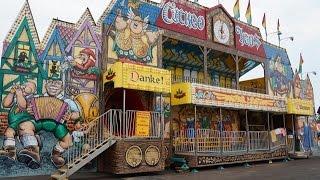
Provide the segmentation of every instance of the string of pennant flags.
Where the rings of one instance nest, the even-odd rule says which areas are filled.
[[[252,25],[252,17],[251,4],[251,0],[249,0],[246,11],[245,16],[248,24],[251,25]],[[233,8],[234,18],[238,20],[240,20],[240,0],[236,0],[236,1]],[[262,21],[262,27],[263,27],[265,32],[266,42],[268,41],[267,23],[266,17],[266,13],[264,13]],[[279,45],[280,47],[280,40],[281,42],[280,35],[282,34],[280,30],[280,20],[278,17],[277,24],[277,30],[276,32],[278,36]],[[298,73],[302,75],[302,65],[304,62],[303,58],[301,53],[300,52],[300,57]],[[291,37],[289,38],[293,40],[293,37]]]

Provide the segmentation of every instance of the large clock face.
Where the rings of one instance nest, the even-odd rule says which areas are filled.
[[[217,39],[219,43],[226,44],[228,44],[230,37],[230,32],[227,24],[224,22],[220,20],[217,20],[214,24],[214,35],[216,39]]]

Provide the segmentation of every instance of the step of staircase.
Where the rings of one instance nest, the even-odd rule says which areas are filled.
[[[59,169],[55,173],[51,175],[51,178],[57,180],[63,180],[68,178],[69,177],[81,168],[91,161],[96,157],[102,153],[114,144],[116,143],[116,139],[115,141],[112,137],[104,142],[98,145],[88,153],[81,156],[77,159],[71,164],[68,164]]]

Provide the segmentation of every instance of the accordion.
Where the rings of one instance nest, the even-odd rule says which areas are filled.
[[[51,119],[57,121],[55,122],[63,123],[64,121],[63,116],[67,113],[68,109],[68,104],[63,101],[63,100],[53,97],[37,97],[31,99],[32,110],[34,114],[34,116],[36,120],[47,119]]]

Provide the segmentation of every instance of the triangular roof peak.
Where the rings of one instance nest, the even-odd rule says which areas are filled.
[[[106,17],[110,12],[114,4],[117,0],[111,0],[108,5],[106,9],[105,9],[100,17],[97,22],[97,29],[101,31],[103,23]]]
[[[68,22],[57,19],[52,19],[52,21],[49,27],[46,32],[44,37],[41,43],[41,49],[44,49],[46,46],[52,34],[57,26],[61,26],[69,28],[73,28],[76,26],[72,23]]]
[[[219,4],[215,6],[208,9],[207,12],[208,13],[209,13],[215,10],[216,9],[222,9],[222,10],[231,20],[232,22],[234,19],[228,12],[224,7],[222,4]]]
[[[25,17],[27,20],[27,22],[29,26],[32,38],[34,42],[36,49],[39,49],[40,47],[40,42],[36,27],[34,21],[28,0],[26,0],[15,21],[11,27],[4,41],[5,42],[11,42],[18,30],[20,26],[24,19]]]
[[[88,7],[87,7],[85,11],[82,15],[78,21],[75,25],[75,28],[78,29],[82,26],[83,23],[87,20],[94,26],[96,26],[95,20],[94,19]]]
[[[93,26],[89,20],[85,19],[85,20],[82,24],[77,30],[77,31],[74,35],[72,39],[66,48],[66,51],[69,52],[77,39],[79,38],[84,29],[88,28],[93,38],[97,45],[98,50],[101,51],[101,45],[98,45],[102,42],[100,41],[99,40],[99,33],[95,30],[96,26]]]

